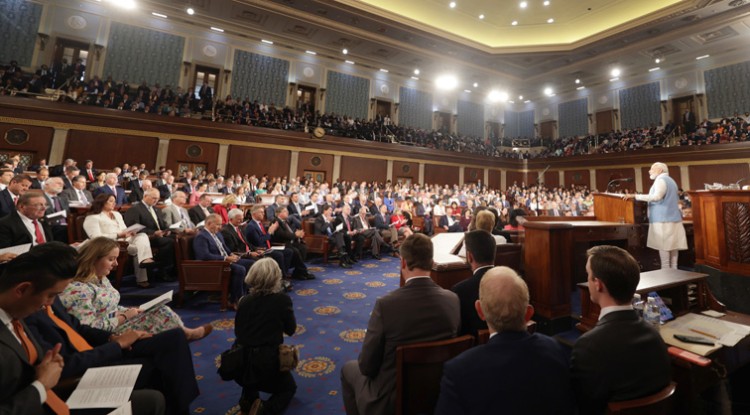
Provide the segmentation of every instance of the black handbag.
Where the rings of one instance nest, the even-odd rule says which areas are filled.
[[[217,372],[224,381],[240,380],[244,372],[246,357],[245,348],[241,345],[235,344],[229,349],[221,353],[219,367]]]

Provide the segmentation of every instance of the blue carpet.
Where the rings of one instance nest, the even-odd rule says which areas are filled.
[[[296,334],[285,342],[300,345],[300,364],[294,375],[299,390],[285,413],[289,415],[330,414],[344,414],[339,377],[340,369],[346,361],[357,358],[372,308],[376,299],[397,288],[399,284],[398,260],[389,257],[378,261],[370,259],[361,261],[351,269],[341,269],[335,261],[326,266],[314,263],[310,268],[318,279],[307,281],[294,281],[294,290],[291,294],[298,325]],[[198,295],[188,300],[183,308],[176,310],[187,326],[194,327],[209,322],[213,323],[215,330],[209,337],[191,344],[196,375],[201,393],[190,408],[194,414],[238,414],[238,401],[242,389],[235,382],[223,382],[216,372],[217,357],[234,342],[234,312],[218,312],[219,304],[205,295]],[[146,294],[134,289],[125,291],[130,301],[135,294],[139,297]],[[156,294],[171,286],[167,284],[153,289]]]

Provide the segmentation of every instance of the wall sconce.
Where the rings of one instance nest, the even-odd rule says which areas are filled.
[[[297,97],[301,97],[303,92],[302,89],[297,89],[296,93]]]
[[[399,109],[400,103],[395,103],[394,106],[394,113],[397,114]]]
[[[39,39],[40,45],[40,51],[44,51],[50,36],[47,34],[42,33],[38,33],[37,35]]]
[[[590,114],[587,114],[589,122],[591,125],[593,122],[593,114],[589,113]]]
[[[105,46],[96,44],[94,45],[94,49],[96,60],[100,60],[101,54]]]
[[[187,61],[183,61],[184,75],[185,76],[187,76],[191,65],[191,62]]]
[[[320,94],[320,100],[322,101],[324,98],[326,90],[326,88],[319,88]]]
[[[230,75],[231,75],[232,71],[229,69],[225,69],[224,72],[225,77],[224,82],[225,83],[227,83]]]
[[[613,109],[612,112],[616,120],[619,120],[619,110],[617,109]]]

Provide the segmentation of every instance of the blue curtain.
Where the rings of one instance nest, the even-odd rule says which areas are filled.
[[[0,4],[0,64],[6,64],[15,59],[20,66],[27,67],[31,65],[42,9],[41,5],[24,0],[2,0]]]
[[[458,116],[457,123],[457,129],[459,134],[480,137],[484,137],[484,126],[485,122],[484,115],[484,106],[473,102],[459,100],[457,106],[457,112]]]
[[[132,84],[140,84],[144,79],[151,85],[158,83],[163,87],[170,86],[174,87],[178,85],[183,58],[183,52],[185,40],[183,37],[115,22],[111,22],[111,26],[103,75],[106,77],[111,75],[115,81],[128,81]]]
[[[587,98],[584,98],[576,100],[558,104],[559,130],[559,137],[566,137],[584,135],[588,134],[588,111]]]
[[[646,128],[661,124],[660,95],[660,86],[658,82],[654,82],[626,89],[620,90],[620,105],[621,129]]]
[[[534,138],[535,134],[534,123],[534,110],[529,110],[527,111],[518,112],[518,129],[519,137],[530,138]]]
[[[404,87],[400,87],[399,96],[399,125],[408,127],[425,129],[429,130],[432,126],[431,116],[433,99],[432,94],[414,89]]]
[[[327,77],[326,102],[326,112],[342,115],[347,115],[354,118],[367,119],[369,95],[370,83],[369,79],[346,74],[339,73],[334,71],[328,71]]]
[[[236,99],[243,99],[247,98],[251,101],[257,100],[261,103],[270,104],[283,108],[285,106],[289,75],[289,61],[263,55],[256,54],[240,50],[236,50],[234,58],[234,65],[232,75],[232,96]]]
[[[750,61],[740,63],[705,71],[704,75],[706,90],[709,118],[731,117],[735,113],[741,114],[750,111]]]

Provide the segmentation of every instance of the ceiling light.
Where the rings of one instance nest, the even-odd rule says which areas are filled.
[[[511,104],[515,104],[515,101],[509,100],[511,101],[506,101]]]
[[[585,89],[585,86],[580,86],[576,88],[576,89],[580,91],[581,90]]]
[[[136,8],[136,4],[134,0],[119,0],[115,1],[111,0],[108,2],[111,3],[116,6],[121,8],[131,10]]]
[[[529,4],[525,1],[521,1],[523,2],[520,2],[519,7],[523,9],[525,9],[528,5]]]
[[[415,75],[419,75],[420,73],[420,71],[417,67],[416,70],[415,68],[413,72],[414,74]]]
[[[496,90],[491,90],[487,96],[487,99],[491,102],[495,103],[500,102],[504,102],[508,100],[508,95],[507,93]]]
[[[554,93],[552,89],[553,88],[548,87],[544,89],[544,94],[548,96],[552,96]]]
[[[709,57],[711,56],[707,54],[705,55],[704,55],[696,57],[696,60],[701,60]]]
[[[530,100],[525,100],[524,103],[529,103],[532,101]]]
[[[619,80],[621,78],[617,77],[613,77],[615,78],[612,78],[608,81],[612,82],[615,82]]]
[[[168,16],[160,13],[154,12],[152,12],[152,15],[157,17],[164,18],[168,18]]]
[[[342,51],[342,54],[347,55],[348,53],[348,49],[344,48]]]
[[[450,90],[455,89],[458,84],[458,79],[453,75],[441,75],[435,79],[435,84],[438,89],[445,90]]]
[[[611,70],[611,73],[610,73],[613,78],[616,78],[620,76],[621,75],[621,71],[619,68],[615,68]]]
[[[661,59],[660,58],[656,58],[655,61],[656,65],[657,64],[661,63]]]
[[[450,8],[452,9],[456,7],[456,2],[450,2],[449,5]]]
[[[471,93],[472,91],[467,89],[463,91],[466,93]]]
[[[194,9],[192,7],[188,7],[186,10],[186,13],[189,15],[194,15],[195,13]]]
[[[263,39],[261,39],[261,42],[266,44],[273,45],[274,43],[274,42],[269,40]]]
[[[345,60],[345,63],[353,65],[355,64],[355,62],[350,60]]]
[[[554,19],[553,18],[549,18],[547,21],[547,23],[551,23],[550,24],[554,22]]]
[[[485,17],[485,15],[483,14],[481,14],[477,17],[481,20],[483,20]]]
[[[223,33],[224,31],[223,29],[216,27],[210,27],[211,30]]]
[[[389,71],[389,70],[382,68],[378,69],[380,70],[380,72],[388,73]]]
[[[523,100],[523,96],[521,95],[519,95],[518,99],[521,100]]]
[[[660,70],[660,67],[653,67],[655,68],[651,68],[647,71],[651,72],[654,72]]]
[[[421,78],[415,77],[417,76],[413,76],[410,78],[414,80],[418,80]]]
[[[548,6],[550,5],[550,1],[548,0],[544,1],[543,4],[544,6]]]
[[[511,25],[514,26],[518,25],[518,21],[515,21],[515,20],[511,22]]]
[[[473,85],[474,88],[476,88],[480,85],[476,82],[474,82]]]
[[[580,84],[581,80],[580,82],[580,79],[575,79],[575,84]]]
[[[309,50],[306,50],[305,53],[312,55],[317,55],[317,53],[313,51]]]

